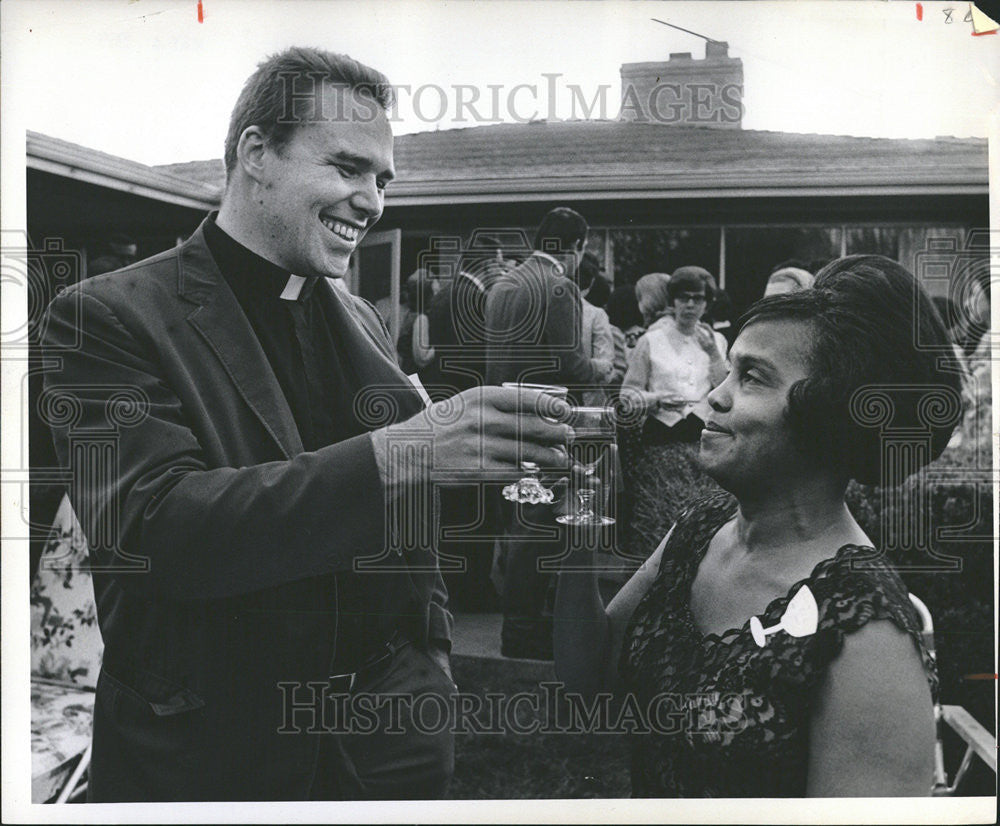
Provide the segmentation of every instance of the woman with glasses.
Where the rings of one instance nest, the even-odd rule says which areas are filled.
[[[623,451],[622,462],[631,504],[631,515],[628,538],[632,554],[647,556],[686,503],[716,487],[695,462],[701,432],[710,411],[706,397],[724,379],[728,371],[726,339],[701,320],[714,298],[714,279],[706,270],[691,265],[678,268],[667,282],[667,297],[673,315],[663,315],[637,342],[621,392],[646,414],[637,451]]]

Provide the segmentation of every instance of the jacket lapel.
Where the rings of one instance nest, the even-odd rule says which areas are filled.
[[[389,339],[378,324],[377,318],[366,319],[350,294],[340,286],[334,286],[331,279],[325,279],[316,286],[330,293],[334,317],[345,351],[345,360],[352,366],[358,381],[358,393],[368,390],[390,395],[396,403],[397,414],[393,421],[402,421],[420,411],[424,407],[422,399],[397,363],[394,351],[390,348]]]
[[[270,365],[242,309],[223,277],[205,242],[202,224],[180,249],[178,255],[178,294],[196,306],[188,317],[188,321],[206,341],[218,358],[237,391],[288,458],[303,452],[303,446],[291,411]]]

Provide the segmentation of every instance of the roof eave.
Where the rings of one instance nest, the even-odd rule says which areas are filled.
[[[218,208],[222,193],[214,187],[163,173],[148,167],[41,135],[29,133],[27,142],[26,163],[28,168],[171,204],[202,210]]]
[[[885,176],[869,175],[837,178],[818,176],[811,180],[806,176],[758,176],[754,179],[729,176],[710,179],[706,175],[648,177],[625,179],[621,176],[556,177],[509,180],[499,179],[467,179],[459,181],[395,181],[387,192],[386,207],[456,203],[481,203],[518,201],[640,199],[673,198],[829,197],[908,195],[930,196],[943,195],[963,195],[988,196],[988,180],[978,174]]]

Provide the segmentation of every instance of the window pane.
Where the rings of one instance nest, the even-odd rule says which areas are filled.
[[[773,228],[760,227],[756,228],[726,228],[726,287],[738,314],[762,296],[770,273],[780,265],[799,266],[813,273],[840,254],[840,228]]]
[[[857,254],[879,254],[897,261],[899,255],[900,229],[892,227],[853,227],[847,229],[846,251],[848,255]]]
[[[693,265],[705,268],[718,278],[720,229],[683,228],[679,229],[656,229],[612,230],[610,234],[613,252],[616,285],[633,284],[642,276],[651,272],[670,273],[682,266]]]

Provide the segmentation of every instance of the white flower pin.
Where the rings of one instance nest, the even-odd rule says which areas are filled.
[[[754,640],[759,647],[765,647],[767,636],[780,630],[786,631],[790,636],[798,638],[814,634],[818,627],[818,607],[814,596],[807,585],[803,585],[789,603],[778,624],[765,629],[757,616],[751,617],[750,622],[750,629]]]

